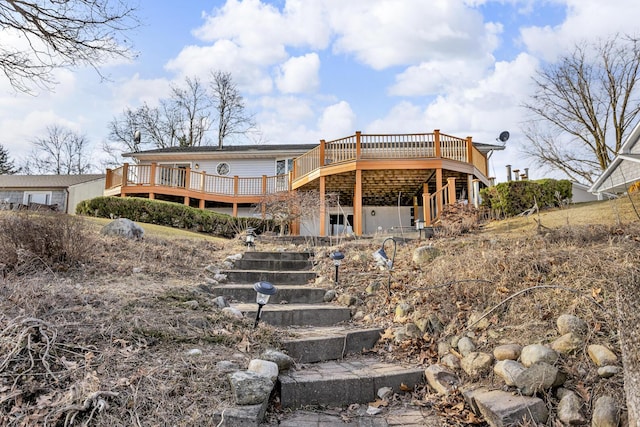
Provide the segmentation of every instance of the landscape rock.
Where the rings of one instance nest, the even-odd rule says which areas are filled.
[[[615,364],[617,361],[617,357],[611,350],[606,347],[602,345],[598,345],[594,344],[587,347],[587,352],[591,360],[598,366],[602,366]]]
[[[243,315],[241,311],[235,308],[231,307],[224,307],[222,310],[222,312],[229,315],[240,319],[243,318]]]
[[[456,374],[437,364],[433,364],[425,369],[425,376],[428,383],[438,394],[447,395],[456,389],[460,385],[460,381]]]
[[[529,367],[536,363],[541,362],[552,364],[556,362],[558,358],[558,353],[552,349],[546,346],[539,344],[526,345],[528,346],[523,347],[520,357],[520,361],[525,367]]]
[[[342,294],[337,298],[337,302],[341,305],[346,306],[350,306],[355,305],[356,301],[356,297],[353,296],[349,294]]]
[[[495,374],[502,378],[507,386],[514,386],[516,383],[516,378],[526,369],[523,365],[516,361],[508,359],[499,361],[495,364],[493,369]]]
[[[450,369],[457,370],[461,369],[461,362],[459,358],[453,354],[449,353],[442,356],[440,362],[442,365]]]
[[[586,419],[582,413],[581,409],[583,405],[582,400],[577,395],[577,394],[571,391],[566,391],[563,395],[557,407],[557,416],[559,420],[568,425],[582,425],[586,423]]]
[[[199,305],[198,301],[196,300],[191,300],[183,302],[183,305],[187,308],[194,310],[198,309]]]
[[[429,263],[439,256],[441,252],[437,248],[430,246],[423,246],[415,249],[413,253],[412,259],[415,264],[419,265],[423,265]]]
[[[222,309],[223,308],[228,307],[230,306],[228,301],[227,300],[224,296],[217,296],[213,301],[213,302],[217,307]]]
[[[226,281],[227,280],[227,276],[226,274],[218,273],[214,275],[213,279],[220,283],[222,283]]]
[[[210,264],[205,267],[205,271],[211,274],[216,275],[214,274],[219,274],[220,270],[219,269],[216,265]]]
[[[377,390],[377,396],[381,399],[386,399],[392,396],[393,392],[393,388],[389,387],[383,387]]]
[[[144,234],[144,229],[138,225],[134,222],[126,218],[119,218],[105,225],[101,230],[101,234],[105,235],[114,236],[119,236],[124,237],[130,239],[134,239],[138,240],[143,238]]]
[[[600,396],[595,402],[592,411],[592,420],[591,427],[617,427],[620,422],[620,417],[618,408],[615,399],[610,396]]]
[[[205,277],[205,279],[204,279],[207,285],[210,285],[215,286],[219,284],[219,282],[214,279],[210,277]]]
[[[572,332],[568,332],[555,340],[551,344],[551,348],[555,351],[561,354],[568,354],[573,352],[583,347],[585,343],[581,335],[578,335]]]
[[[522,346],[515,344],[506,344],[495,347],[493,353],[495,359],[499,361],[506,360],[517,360],[520,356],[522,350]]]
[[[443,356],[450,353],[451,348],[452,348],[450,343],[449,340],[442,340],[438,342],[438,354],[439,356]]]
[[[493,361],[493,358],[490,354],[482,352],[471,352],[461,360],[461,364],[462,368],[468,375],[472,376],[476,376],[489,370]]]
[[[254,359],[250,361],[248,366],[247,371],[256,373],[267,377],[273,382],[275,382],[278,376],[279,372],[278,366],[275,362],[259,359]]]
[[[535,397],[522,396],[498,390],[476,393],[474,397],[475,402],[480,412],[491,427],[508,427],[530,423],[536,425],[545,423],[549,415],[546,405],[542,399]]]
[[[588,327],[587,323],[583,320],[576,316],[567,314],[562,314],[564,315],[559,316],[556,322],[558,330],[561,335],[564,335],[569,333],[573,333],[579,336],[586,335],[588,331]]]
[[[525,369],[516,378],[515,384],[523,395],[530,396],[542,391],[549,389],[556,384],[556,380],[558,375],[558,369],[550,364],[543,362],[538,362]]]
[[[274,384],[268,377],[251,371],[237,371],[227,376],[237,405],[254,405],[259,404],[268,399],[273,388]]]
[[[370,283],[365,290],[365,291],[367,295],[372,295],[376,293],[380,288],[382,286],[380,282],[372,282],[374,283]]]
[[[397,305],[395,309],[395,320],[402,319],[408,316],[412,309],[411,305],[405,302],[402,302]]]
[[[462,356],[466,356],[470,353],[476,350],[476,347],[472,340],[468,337],[462,337],[458,342],[458,350]]]
[[[607,365],[607,366],[600,367],[597,371],[598,375],[602,378],[608,378],[620,373],[621,369],[617,366]]]
[[[278,367],[279,371],[285,371],[291,368],[295,363],[294,359],[290,356],[280,351],[272,349],[268,349],[260,356],[264,360],[274,362]]]
[[[475,330],[482,330],[486,329],[490,326],[490,322],[486,317],[482,317],[483,314],[479,312],[470,312],[467,323],[467,327],[472,328]]]
[[[329,302],[333,301],[336,297],[337,296],[337,292],[335,290],[331,289],[326,291],[323,297],[323,301],[325,302]]]
[[[413,323],[407,323],[405,326],[405,333],[408,338],[421,338],[423,335],[422,331]]]
[[[431,334],[432,335],[437,335],[441,334],[444,330],[444,326],[442,322],[436,313],[430,313],[425,316],[423,313],[416,313],[414,316],[414,323],[419,327],[422,332]]]
[[[216,364],[216,368],[222,373],[229,373],[234,372],[239,370],[239,365],[235,362],[223,360],[224,361],[218,361]]]
[[[199,356],[203,354],[202,350],[197,348],[193,348],[188,350],[187,353],[188,356]]]

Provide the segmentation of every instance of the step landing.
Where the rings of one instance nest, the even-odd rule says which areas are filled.
[[[327,290],[320,288],[315,288],[304,285],[300,286],[296,285],[278,285],[276,294],[270,297],[269,304],[293,303],[298,304],[311,304],[322,303]],[[217,295],[228,297],[233,301],[249,303],[255,302],[256,294],[252,284],[226,284],[212,287],[212,292]]]
[[[290,328],[289,332],[296,336],[292,338],[282,341],[282,347],[288,355],[294,358],[297,363],[312,363],[340,359],[351,354],[358,354],[373,348],[384,330],[380,328],[359,329],[340,327],[326,327],[322,328]]]
[[[331,326],[343,322],[349,321],[351,317],[351,310],[347,307],[343,307],[330,304],[268,304],[263,307],[260,321],[277,327],[298,326],[304,325],[309,326]],[[230,306],[237,309],[249,318],[255,318],[259,306],[255,303],[238,303]]]

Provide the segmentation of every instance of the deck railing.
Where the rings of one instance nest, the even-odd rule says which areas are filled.
[[[119,187],[149,187],[140,190],[147,192],[161,192],[161,188],[172,188],[183,189],[190,192],[216,195],[235,196],[260,196],[276,192],[285,192],[290,190],[289,175],[266,176],[246,178],[221,176],[208,174],[192,170],[188,168],[174,168],[154,164],[148,165],[136,165],[126,164],[118,168],[107,171],[107,181],[105,186],[107,190]],[[122,180],[125,173],[127,177],[126,181]]]
[[[481,172],[486,174],[486,158],[472,143],[470,138],[464,139],[440,133],[436,130],[434,133],[381,135],[375,134],[368,135],[359,133],[343,138],[331,141],[321,141],[320,145],[294,160],[294,168],[293,179],[297,180],[325,166],[343,162],[370,159],[395,159],[440,158],[473,164]]]

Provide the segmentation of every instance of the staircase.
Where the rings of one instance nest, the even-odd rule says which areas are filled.
[[[376,358],[362,355],[363,350],[371,349],[376,343],[382,330],[377,328],[359,329],[350,323],[351,312],[349,308],[324,302],[325,289],[318,288],[309,283],[317,277],[313,270],[313,254],[306,252],[246,252],[241,260],[236,261],[234,269],[223,272],[231,283],[214,287],[214,294],[227,296],[233,301],[231,305],[250,318],[256,317],[257,307],[253,282],[268,281],[277,288],[277,292],[263,308],[260,321],[281,328],[288,328],[292,338],[282,343],[282,349],[297,361],[296,369],[280,373],[278,390],[281,407],[292,410],[310,406],[346,406],[350,404],[371,402],[377,399],[377,391],[383,387],[391,387],[399,393],[401,384],[411,387],[423,381],[423,369],[381,362]],[[262,419],[256,419],[254,425],[258,426]],[[375,425],[387,426],[386,422]]]

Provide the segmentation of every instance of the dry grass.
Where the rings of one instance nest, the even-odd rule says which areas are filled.
[[[220,264],[228,255],[244,251],[241,241],[206,238],[179,230],[166,230],[143,224],[146,237],[140,242],[101,236],[98,231],[105,221],[93,219],[81,234],[91,243],[81,262],[54,269],[53,261],[32,264],[30,269],[6,270],[0,284],[0,425],[96,425],[211,425],[212,414],[233,402],[226,378],[215,369],[217,360],[234,360],[243,368],[266,347],[276,346],[284,333],[264,324],[255,332],[251,320],[226,317],[211,304],[213,296],[205,282],[204,266]],[[441,236],[429,242],[439,253],[432,261],[418,266],[412,262],[413,251],[427,242],[414,240],[398,244],[390,297],[386,291],[388,275],[374,267],[370,254],[381,245],[383,237],[357,240],[335,246],[348,255],[340,269],[339,294],[348,293],[359,299],[353,310],[363,312],[359,325],[387,327],[390,332],[413,321],[415,316],[437,318],[443,327],[420,338],[396,341],[385,336],[376,350],[382,358],[407,361],[423,366],[437,361],[437,342],[472,330],[480,349],[489,352],[498,342],[547,343],[556,338],[555,318],[566,312],[585,318],[592,330],[587,343],[605,343],[619,353],[615,311],[616,286],[634,286],[630,272],[640,261],[640,221],[627,216],[623,201],[586,205],[541,214],[542,232],[529,217],[487,225],[484,230],[453,237]],[[583,350],[562,359],[561,369],[569,375],[568,387],[588,394],[587,402],[606,391],[622,398],[622,376],[600,380]],[[451,411],[461,400],[440,401],[426,388],[414,391],[414,401],[450,414],[452,425],[464,425],[468,412]],[[316,248],[317,272],[331,283],[335,269],[326,254],[336,248]],[[488,329],[467,328],[471,313],[489,313]],[[413,310],[405,319],[394,316],[397,304],[409,303]],[[501,385],[492,376],[466,379]],[[377,283],[378,290],[369,294],[366,288]],[[200,356],[188,355],[193,348],[203,351]],[[554,214],[563,227],[554,226]],[[588,217],[591,225],[578,225]]]

